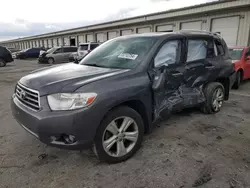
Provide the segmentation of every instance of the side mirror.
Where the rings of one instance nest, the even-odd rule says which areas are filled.
[[[158,74],[156,73],[153,81],[152,88],[154,91],[157,91],[163,88],[164,86],[164,84],[166,80],[166,68],[164,68],[163,71],[161,71],[159,70]]]

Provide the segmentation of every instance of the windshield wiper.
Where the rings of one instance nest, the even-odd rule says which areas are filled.
[[[83,64],[83,65],[97,67],[102,67],[107,68],[105,66],[99,65],[94,63],[92,64]]]

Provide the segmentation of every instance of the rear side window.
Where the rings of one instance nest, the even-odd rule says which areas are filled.
[[[80,51],[84,51],[88,50],[88,44],[83,44],[85,45],[80,45],[78,49]]]
[[[224,48],[222,44],[219,40],[215,40],[215,47],[217,51],[217,55],[220,56],[224,55],[225,53]]]
[[[187,62],[190,62],[198,60],[206,59],[207,55],[207,50],[208,52],[207,48],[208,42],[206,40],[196,39],[194,40],[188,40],[188,47]]]
[[[71,47],[66,47],[68,48],[64,48],[64,51],[65,53],[70,52],[76,52],[77,50],[77,48]]]
[[[99,44],[91,44],[90,46],[90,50],[92,50],[99,46]]]

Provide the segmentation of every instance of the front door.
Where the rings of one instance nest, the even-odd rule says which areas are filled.
[[[250,48],[248,48],[247,47],[246,52],[243,58],[244,64],[244,71],[245,71],[244,75],[244,79],[249,79],[250,77],[250,60],[246,58],[250,57]]]
[[[157,119],[166,115],[173,110],[181,108],[183,101],[179,88],[183,85],[185,68],[182,55],[184,42],[184,38],[179,38],[179,39],[168,41],[164,43],[157,54],[154,59],[154,69],[153,67],[155,73],[153,79],[157,79],[161,72],[165,71],[165,80],[164,87],[154,92],[154,114],[156,119]]]

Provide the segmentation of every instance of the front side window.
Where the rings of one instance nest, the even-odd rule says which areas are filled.
[[[229,50],[229,54],[233,61],[234,60],[240,60],[242,56],[243,50],[242,48],[230,48]]]
[[[157,38],[151,37],[137,37],[125,38],[121,37],[104,43],[99,47],[84,58],[80,63],[82,65],[94,66],[110,68],[129,69],[133,69],[143,61],[157,40]]]
[[[154,60],[154,66],[156,67],[160,67],[165,65],[166,66],[177,63],[177,57],[179,53],[178,53],[180,45],[180,41],[176,40],[172,41],[170,41],[165,43],[161,48],[157,55],[156,56]]]
[[[205,40],[198,39],[196,40],[188,40],[188,47],[187,62],[190,62],[198,60],[206,59],[208,50],[207,49],[208,42]]]
[[[54,54],[63,53],[63,49],[61,48],[60,48],[56,50],[55,49]]]

